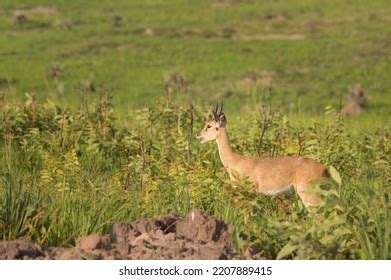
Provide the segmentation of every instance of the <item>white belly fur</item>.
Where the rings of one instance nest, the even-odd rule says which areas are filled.
[[[266,191],[262,191],[261,193],[265,195],[272,196],[273,196],[288,192],[289,191],[292,189],[293,189],[293,187],[292,185],[288,185],[288,186],[281,187],[279,188]]]

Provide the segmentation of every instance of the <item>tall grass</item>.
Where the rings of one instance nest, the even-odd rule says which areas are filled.
[[[152,106],[138,111],[125,122],[116,120],[110,96],[103,93],[96,102],[85,102],[76,113],[49,102],[42,103],[29,95],[24,104],[7,104],[1,108],[0,123],[0,173],[1,237],[5,240],[20,238],[31,239],[47,245],[72,245],[75,239],[82,235],[105,232],[109,223],[118,220],[131,221],[137,218],[174,212],[184,216],[193,206],[235,225],[233,239],[237,250],[242,252],[250,245],[259,246],[267,258],[332,259],[391,259],[390,237],[391,131],[379,130],[371,134],[363,132],[352,136],[345,126],[345,121],[331,108],[326,108],[323,120],[300,126],[291,126],[287,117],[275,110],[257,112],[247,118],[245,124],[228,120],[233,148],[240,153],[264,156],[291,155],[298,154],[311,157],[336,169],[341,177],[341,184],[325,183],[318,191],[324,199],[317,209],[308,213],[294,193],[272,198],[247,192],[244,187],[233,188],[228,182],[214,145],[201,145],[192,139],[206,119],[198,105],[183,106],[171,100],[163,99]]]

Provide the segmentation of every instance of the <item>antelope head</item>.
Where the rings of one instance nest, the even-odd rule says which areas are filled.
[[[205,126],[202,130],[199,136],[197,136],[201,143],[205,143],[211,141],[216,140],[219,136],[221,132],[221,129],[225,127],[227,123],[227,120],[224,113],[223,112],[223,103],[221,103],[221,105],[220,110],[218,104],[216,104],[216,108],[212,111],[212,115],[209,116],[209,120],[207,122]]]

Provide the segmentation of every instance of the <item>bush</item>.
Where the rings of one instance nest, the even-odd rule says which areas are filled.
[[[311,157],[336,169],[341,177],[341,184],[327,183],[317,190],[324,199],[319,207],[308,213],[294,193],[274,198],[254,194],[246,191],[244,182],[236,188],[232,187],[221,165],[214,145],[202,145],[193,139],[205,120],[198,105],[184,106],[164,98],[153,106],[137,111],[126,122],[115,119],[110,95],[102,94],[98,101],[83,105],[76,113],[49,102],[41,103],[33,96],[28,96],[24,104],[5,105],[0,112],[0,173],[1,235],[3,239],[27,238],[48,245],[72,245],[76,237],[88,234],[106,232],[108,224],[116,220],[132,221],[137,218],[175,212],[183,215],[195,206],[234,225],[234,244],[241,253],[250,245],[259,246],[268,258],[329,259],[390,259],[390,223],[391,139],[389,130],[379,130],[371,134],[364,132],[353,137],[345,126],[344,121],[332,108],[326,108],[324,120],[293,128],[282,113],[263,108],[260,115],[252,115],[245,129],[231,121],[229,127],[234,148],[240,153],[264,156],[291,155],[298,154]]]

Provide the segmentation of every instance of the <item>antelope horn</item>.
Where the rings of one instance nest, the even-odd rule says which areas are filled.
[[[221,101],[221,105],[220,107],[218,102],[217,101],[215,109],[213,111],[213,118],[215,121],[219,121],[221,116],[223,113],[223,101]]]
[[[223,101],[221,101],[221,104],[219,116],[221,116],[223,112]]]
[[[213,118],[216,122],[217,121],[219,120],[218,107],[218,103],[216,103],[216,106],[214,110],[213,111]]]

